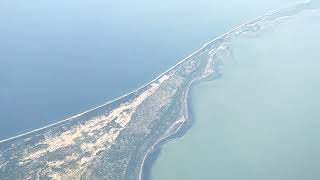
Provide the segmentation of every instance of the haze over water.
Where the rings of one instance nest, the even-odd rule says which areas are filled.
[[[206,180],[216,179],[223,180],[237,180],[241,179],[252,180],[281,180],[285,179],[296,180],[308,180],[319,179],[320,155],[319,157],[320,145],[319,141],[320,115],[319,111],[320,103],[319,43],[320,35],[319,13],[317,17],[302,18],[282,24],[269,31],[262,33],[257,37],[245,38],[239,38],[231,42],[233,58],[225,58],[221,68],[222,74],[221,78],[208,82],[204,82],[192,88],[192,110],[194,114],[194,125],[182,138],[176,139],[163,146],[162,151],[152,171],[152,180],[174,180],[178,179],[191,180],[199,179]]]
[[[148,82],[186,56],[202,46],[206,42],[249,19],[253,18],[282,5],[291,0],[257,2],[253,0],[246,0],[214,1],[210,0],[190,1],[181,0],[175,1],[167,0],[149,1],[145,0],[131,1],[69,0],[71,1],[3,0],[0,3],[0,83],[0,140],[9,137],[56,122],[101,104],[133,90]]]

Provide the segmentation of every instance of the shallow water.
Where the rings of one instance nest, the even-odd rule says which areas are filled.
[[[53,1],[45,0],[41,1],[33,0],[1,0],[0,5],[0,108],[0,139],[12,136],[53,123],[113,99],[137,88],[156,77],[181,59],[202,46],[202,44],[236,26],[245,20],[253,18],[291,0],[274,0],[277,4],[272,1],[263,2],[263,6],[254,0],[231,0],[227,3],[223,1],[201,0],[196,2],[181,0],[176,1],[166,0],[149,1],[145,0],[127,1],[74,0],[66,1],[61,0]],[[247,3],[252,5],[248,11]]]
[[[285,23],[254,38],[239,38],[230,44],[233,49],[232,58],[226,58],[221,69],[223,74],[221,78],[213,81],[201,83],[192,89],[192,108],[194,115],[194,125],[183,137],[172,141],[163,146],[162,151],[152,170],[152,180],[175,180],[179,179],[188,180],[194,180],[198,179],[207,180],[217,179],[222,180],[249,180],[266,179],[281,180],[285,179],[296,180],[320,179],[320,173],[318,169],[320,165],[320,144],[318,140],[320,124],[320,114],[319,110],[320,104],[320,74],[319,70],[320,64],[319,44],[320,36],[320,22],[318,17],[302,19]]]

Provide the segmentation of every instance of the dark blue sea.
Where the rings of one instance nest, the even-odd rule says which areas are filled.
[[[233,0],[226,1],[208,0],[187,1],[183,0],[137,0],[133,1],[125,0],[120,1],[112,0],[57,0],[53,1],[45,0],[0,0],[0,140],[48,125],[84,111],[129,92],[145,84],[176,63],[199,48],[206,42],[220,35],[247,20],[251,19],[277,7],[286,0],[262,2],[250,0],[239,1]]]

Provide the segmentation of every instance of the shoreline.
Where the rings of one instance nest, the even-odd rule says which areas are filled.
[[[139,173],[138,180],[150,180],[152,167],[146,169],[145,165],[147,161],[151,159],[151,166],[153,166],[158,156],[161,152],[162,145],[163,145],[171,141],[184,136],[187,132],[192,126],[193,125],[192,112],[191,108],[189,107],[191,103],[191,97],[191,93],[190,89],[196,82],[200,82],[205,77],[201,77],[196,79],[195,79],[191,82],[190,83],[184,98],[186,110],[186,111],[182,113],[187,113],[186,115],[182,115],[183,118],[181,118],[172,125],[168,130],[164,137],[161,138],[152,145],[147,152],[144,157],[143,162],[140,167],[140,171]]]
[[[282,11],[277,10],[245,22],[211,41],[204,44],[201,48],[180,61],[164,72],[159,75],[154,79],[142,86],[126,94],[93,108],[63,120],[43,127],[2,140],[0,140],[0,147],[6,143],[11,143],[20,142],[25,139],[35,137],[51,130],[51,128],[61,127],[63,132],[68,125],[69,124],[90,121],[92,117],[101,115],[103,113],[107,113],[114,108],[116,108],[120,103],[130,101],[144,93],[152,84],[173,71],[179,70],[183,63],[191,61],[198,61],[201,65],[196,68],[193,74],[184,79],[183,85],[177,94],[178,101],[175,98],[174,105],[180,108],[175,111],[175,114],[168,119],[163,119],[167,124],[166,128],[162,129],[161,133],[154,134],[153,138],[148,143],[143,149],[134,160],[130,167],[125,170],[126,174],[129,170],[129,178],[141,180],[145,180],[152,179],[152,172],[153,166],[159,157],[162,147],[167,143],[185,135],[193,126],[195,121],[193,113],[192,101],[193,87],[200,83],[209,79],[211,75],[215,76],[218,72],[214,70],[219,66],[212,62],[211,55],[219,55],[219,50],[221,47],[224,52],[225,47],[228,51],[228,45],[231,40],[240,36],[259,30],[260,24],[266,22],[272,22],[283,17],[283,14],[279,15]],[[168,117],[161,113],[161,118]],[[203,55],[204,59],[197,59]],[[211,57],[207,60],[207,55]],[[212,61],[218,60],[217,58]],[[271,14],[275,12],[277,14]]]
[[[190,111],[189,107],[190,95],[189,91],[195,82],[200,82],[205,79],[211,75],[215,74],[215,71],[205,76],[201,76],[195,79],[191,80],[191,81],[187,88],[186,97],[183,103],[185,104],[186,110],[185,114],[186,118],[181,118],[172,125],[164,135],[165,136],[158,140],[150,147],[146,153],[140,166],[140,170],[138,175],[137,180],[151,180],[148,178],[152,177],[151,172],[152,167],[150,167],[147,169],[143,166],[145,166],[147,161],[149,157],[152,160],[151,165],[152,166],[156,160],[161,152],[161,146],[166,143],[170,141],[183,136],[192,126],[193,119],[189,115]],[[193,55],[201,51],[211,44],[217,42],[215,41],[224,40],[222,41],[228,40],[234,36],[236,36],[246,30],[243,30],[236,34],[237,30],[238,30],[248,25],[257,23],[264,20],[269,16],[279,12],[284,9],[291,6],[293,4],[289,4],[288,6],[277,9],[267,13],[263,15],[253,19],[245,22],[235,28],[220,36],[204,44],[204,46],[196,52]],[[312,1],[305,0],[307,1],[293,3],[294,6],[300,3],[308,3]],[[171,132],[172,128],[174,128],[177,123],[181,122],[182,121],[181,125],[175,129]],[[149,179],[144,179],[146,174],[149,176],[145,177]],[[192,111],[190,115],[192,116]],[[157,157],[152,157],[154,155]],[[142,171],[147,170],[147,172]]]
[[[44,130],[51,127],[61,124],[67,121],[72,120],[76,118],[91,112],[108,105],[117,101],[128,96],[138,92],[139,91],[145,88],[156,81],[169,72],[185,61],[198,53],[206,47],[208,43],[205,43],[205,45],[193,53],[189,55],[185,58],[181,60],[169,69],[159,75],[155,78],[138,88],[121,96],[107,102],[103,104],[90,109],[70,117],[49,125],[39,128],[33,130],[28,132],[24,133],[8,138],[1,140],[0,141],[0,145],[3,143],[28,135],[39,131]]]
[[[140,172],[139,170],[138,180],[150,180],[152,167],[146,169],[145,165],[147,161],[151,159],[151,166],[153,166],[158,156],[161,152],[162,145],[163,145],[175,139],[183,137],[192,126],[194,121],[192,116],[193,116],[192,108],[190,107],[192,103],[191,95],[191,88],[198,83],[201,83],[201,81],[205,80],[209,77],[215,75],[216,73],[214,70],[213,72],[203,75],[192,80],[189,83],[186,90],[183,104],[184,106],[183,111],[179,120],[174,123],[168,130],[164,135],[165,136],[161,138],[154,143],[149,149],[146,153],[140,166]],[[181,124],[177,127],[175,126],[179,124],[180,123]],[[207,63],[211,63],[208,60]]]
[[[26,135],[30,135],[31,134],[54,126],[59,125],[67,121],[72,120],[83,115],[91,112],[108,105],[117,101],[125,97],[138,92],[139,91],[145,88],[159,79],[163,76],[193,56],[200,52],[208,46],[213,43],[224,38],[240,29],[245,26],[260,20],[267,16],[280,10],[284,8],[280,8],[278,9],[270,12],[266,14],[253,19],[245,22],[241,24],[229,31],[223,34],[204,44],[202,47],[178,62],[170,68],[164,72],[159,75],[155,78],[136,89],[121,96],[107,102],[103,104],[82,112],[70,117],[54,123],[50,124],[46,126],[35,129],[12,137],[0,140],[0,145],[3,143],[22,137]],[[305,2],[309,2],[308,0]]]
[[[77,114],[68,118],[62,120],[55,123],[50,124],[46,126],[39,128],[8,138],[0,140],[0,144],[28,135],[49,128],[63,123],[70,120],[74,119],[83,115],[91,112],[108,105],[117,101],[125,97],[138,92],[139,91],[145,88],[159,79],[163,76],[190,58],[203,50],[208,46],[216,41],[217,41],[224,38],[245,26],[249,24],[259,20],[263,18],[267,15],[275,12],[279,10],[276,10],[269,13],[251,20],[245,22],[236,27],[230,31],[227,32],[221,35],[206,43],[199,49],[194,52],[183,59],[179,61],[173,66],[150,81],[138,88],[119,97],[109,101],[101,105],[95,107],[83,112]]]

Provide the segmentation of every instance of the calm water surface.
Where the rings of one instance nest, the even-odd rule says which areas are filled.
[[[116,0],[54,0],[0,0],[0,7],[0,139],[15,135],[56,122],[60,120],[88,109],[136,89],[173,65],[181,59],[200,47],[206,42],[248,19],[255,17],[276,7],[274,1],[283,3],[291,0],[277,0],[262,2],[257,2],[253,0],[231,0],[227,1],[209,0],[192,1],[180,0],[175,1],[169,0],[137,0],[133,1],[125,0],[120,1]]]
[[[320,23],[319,16],[309,20],[299,20],[295,22],[285,23],[273,30],[266,32],[255,38],[235,40],[232,44],[234,58],[226,59],[222,68],[223,76],[219,79],[197,85],[192,91],[193,108],[195,124],[184,137],[172,141],[164,146],[152,172],[153,180],[176,180],[180,179],[187,180],[271,180],[312,180],[320,178],[320,145],[319,141],[320,117],[320,73],[319,69],[320,65],[319,43],[320,37]]]

